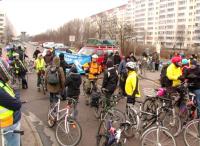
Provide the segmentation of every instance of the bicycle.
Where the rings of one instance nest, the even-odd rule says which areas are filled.
[[[76,105],[77,105],[77,101],[72,98],[67,98],[65,107],[62,110],[60,107],[61,102],[60,100],[61,96],[60,98],[59,96],[57,104],[56,102],[55,105],[51,105],[51,107],[48,112],[48,126],[51,128],[58,122],[56,129],[56,138],[59,144],[63,146],[74,146],[78,145],[82,137],[82,129],[79,123],[73,117],[72,119],[71,109],[72,111],[74,110]]]
[[[130,121],[128,121],[129,123],[129,125],[125,128],[124,133],[126,137],[133,137],[135,133],[140,136],[141,140],[141,145],[144,146],[148,145],[149,146],[152,144],[152,145],[156,145],[161,146],[159,145],[172,146],[176,146],[176,142],[173,136],[168,130],[167,128],[162,126],[160,118],[162,112],[163,106],[157,108],[156,110],[156,114],[154,113],[146,112],[142,110],[142,103],[144,102],[136,101],[136,103],[139,103],[139,110],[131,104],[127,104],[126,109],[126,113]],[[145,117],[147,115],[151,116],[151,118],[147,120]],[[150,127],[155,124],[157,124],[153,127]]]
[[[12,130],[4,132],[3,128],[2,130],[1,128],[1,146],[5,146],[4,134],[5,135],[9,133],[13,133],[17,134],[24,135],[24,131],[22,130]],[[21,142],[20,140],[20,145],[22,145]]]
[[[106,116],[110,114],[110,115],[113,114],[113,117],[117,112],[120,116],[121,115],[121,117],[125,117],[123,116],[122,116],[123,114],[124,113],[119,110],[113,107],[122,99],[122,98],[115,95],[112,95],[110,100],[109,98],[110,105],[108,107],[107,105],[107,99],[105,95],[106,89],[103,89],[101,93],[99,93],[100,95],[100,99],[98,99],[96,106],[92,107],[94,108],[94,113],[96,118],[100,119],[100,121],[104,120]]]
[[[120,127],[118,128],[113,127],[113,121],[109,120],[110,121],[102,121],[99,126],[97,134],[96,143],[97,141],[97,146],[121,146],[126,143],[126,139],[127,138],[123,137],[123,132],[125,128],[125,125],[129,123],[120,123]],[[106,130],[104,127],[105,123],[107,125]],[[102,127],[103,125],[103,129]]]

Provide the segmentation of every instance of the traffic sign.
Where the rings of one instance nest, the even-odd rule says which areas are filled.
[[[69,38],[70,43],[71,42],[75,42],[75,36],[74,35],[70,35]]]

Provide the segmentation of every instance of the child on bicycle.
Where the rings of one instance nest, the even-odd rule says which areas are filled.
[[[137,74],[135,70],[136,70],[136,63],[135,63],[131,61],[132,62],[128,62],[126,65],[126,67],[128,71],[128,76],[126,80],[125,86],[125,90],[127,97],[127,104],[135,104],[135,98],[137,98],[141,96],[140,94],[139,87],[139,80]]]
[[[80,86],[82,82],[81,76],[78,72],[75,65],[74,64],[70,70],[69,74],[67,75],[65,84],[68,88],[67,89],[66,97],[69,97],[74,99],[78,101],[79,98],[78,98],[80,94]],[[75,105],[73,113],[73,118],[76,119],[77,114],[78,116],[77,106]]]
[[[104,73],[104,76],[102,85],[102,89],[105,93],[106,99],[106,105],[109,106],[110,106],[110,99],[115,90],[117,86],[118,80],[118,73],[116,69],[113,64],[113,61],[109,60],[108,59],[106,66],[107,64],[107,69]]]

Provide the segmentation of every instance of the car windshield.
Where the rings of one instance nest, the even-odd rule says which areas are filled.
[[[85,47],[81,49],[78,53],[79,54],[87,55],[91,55],[95,53],[95,48],[85,48]]]

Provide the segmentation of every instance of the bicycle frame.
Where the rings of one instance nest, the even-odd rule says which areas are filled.
[[[58,101],[55,105],[50,111],[49,114],[51,114],[56,108],[57,113],[56,111],[56,121],[59,121],[67,115],[69,115],[69,107],[67,107],[63,109],[60,110],[60,99],[58,99]],[[59,114],[64,113],[61,115]]]
[[[155,114],[148,112],[142,111],[142,103],[139,103],[139,111],[136,110],[133,106],[133,105],[128,104],[127,106],[127,110],[128,114],[130,114],[132,109],[136,114],[136,120],[138,124],[136,125],[136,129],[141,135],[142,131],[145,131],[151,126],[158,121],[158,116],[159,118],[158,114],[159,115],[158,111],[159,111],[161,107],[160,106],[157,110],[157,113]],[[152,116],[149,120],[149,121],[153,120],[153,121],[149,123],[149,124],[144,127],[142,117],[143,116],[145,115],[149,115]],[[157,125],[159,125],[158,122]]]

